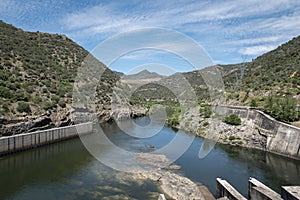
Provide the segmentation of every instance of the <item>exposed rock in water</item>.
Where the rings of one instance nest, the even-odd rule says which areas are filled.
[[[164,193],[173,199],[183,199],[181,200],[190,199],[198,199],[200,200],[204,198],[199,189],[199,185],[195,183],[189,179],[178,174],[169,172],[165,169],[180,169],[180,166],[175,165],[167,166],[170,161],[165,155],[137,153],[136,155],[139,160],[143,163],[142,164],[151,166],[157,168],[152,170],[136,169],[132,169],[134,179],[148,179],[160,182],[162,186],[160,186]],[[163,165],[164,169],[159,168]]]
[[[183,200],[188,199],[186,200],[193,199],[200,199],[198,200],[204,199],[204,198],[199,189],[198,185],[187,178],[177,174],[162,170],[148,171],[141,171],[134,172],[133,177],[137,179],[150,179],[154,181],[160,180],[158,181],[161,182],[161,187],[164,192],[165,193],[173,199],[181,199]]]

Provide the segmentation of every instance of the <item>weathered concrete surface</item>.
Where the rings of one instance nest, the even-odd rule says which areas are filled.
[[[221,106],[215,109],[220,111],[225,110],[229,114],[236,114],[241,118],[243,122],[248,123],[247,127],[252,129],[253,136],[262,136],[258,137],[263,141],[265,137],[267,141],[257,144],[253,143],[255,149],[255,147],[262,149],[275,153],[293,158],[300,159],[300,128],[278,121],[266,114],[261,111],[253,109],[249,107],[227,106]]]
[[[282,186],[281,193],[281,194],[283,198],[283,199],[288,200],[300,200],[300,186]]]
[[[12,136],[2,137],[0,139],[0,155],[2,155],[15,152],[24,150],[47,144],[56,142],[70,138],[78,136],[80,134],[84,134],[89,133],[92,131],[93,125],[92,123],[84,123],[82,124],[74,125],[65,127],[50,129],[41,131],[31,132],[33,133],[20,134]]]
[[[226,197],[231,200],[245,200],[247,199],[243,196],[234,188],[225,180],[223,180],[219,178],[217,178],[216,183],[217,181],[217,186],[216,197],[219,198]]]
[[[259,187],[253,187],[251,190],[251,199],[254,200],[281,200],[283,199],[277,196],[274,196],[272,192],[269,190],[265,188]]]
[[[280,200],[282,199],[280,195],[259,181],[254,178],[249,177],[251,178],[249,179],[248,192],[248,199],[251,200]]]

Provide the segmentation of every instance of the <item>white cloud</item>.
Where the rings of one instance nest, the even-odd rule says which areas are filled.
[[[271,3],[266,1],[256,0],[247,1],[241,0],[217,1],[175,1],[162,1],[155,0],[128,4],[124,3],[114,3],[103,4],[88,8],[66,15],[62,23],[69,31],[71,37],[83,39],[89,37],[97,37],[100,41],[117,33],[144,27],[163,27],[177,30],[184,33],[190,34],[195,39],[206,47],[211,52],[223,52],[239,54],[258,55],[267,51],[299,34],[300,20],[300,2],[296,0],[275,0]],[[213,58],[217,60],[224,60],[224,58]]]
[[[254,46],[241,48],[238,52],[244,55],[259,55],[275,49],[277,47],[273,45],[260,45],[258,46]]]

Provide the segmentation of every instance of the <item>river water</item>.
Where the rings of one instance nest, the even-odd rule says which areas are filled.
[[[90,155],[83,145],[80,138],[74,139],[11,155],[0,158],[0,199],[41,199],[45,200],[50,199],[133,199],[157,199],[158,194],[161,193],[157,183],[147,180],[134,180],[129,174],[117,171],[105,166]],[[195,138],[189,149],[174,163],[183,167],[176,172],[185,176],[196,182],[206,185],[212,193],[215,193],[216,183],[216,178],[220,177],[227,180],[239,191],[245,196],[247,196],[248,177],[254,177],[280,193],[280,185],[300,185],[300,161],[298,161],[257,150],[252,150],[217,144],[207,157],[200,159],[198,157],[198,153],[203,141],[201,138]],[[124,149],[137,152],[145,152],[149,151],[149,146],[153,146],[157,149],[162,147],[169,143],[177,134],[182,134],[186,137],[192,137],[181,131],[177,131],[165,126],[159,133],[152,137],[141,139],[124,134],[114,123],[104,125],[105,132],[112,142]],[[143,125],[148,123],[149,118],[139,118],[136,122]]]

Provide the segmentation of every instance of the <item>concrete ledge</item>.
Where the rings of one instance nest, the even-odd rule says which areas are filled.
[[[280,195],[259,181],[254,178],[250,177],[249,181],[248,192],[248,199],[259,200],[265,199],[268,200],[268,199],[272,200],[272,199],[276,200],[280,200],[282,199]]]
[[[223,180],[219,178],[217,178],[217,189],[216,198],[219,198],[226,197],[231,200],[245,200],[247,199],[243,196],[234,188],[225,180]]]
[[[281,200],[283,199],[279,196],[278,198],[278,195],[274,195],[273,191],[270,191],[270,190],[263,187],[253,187],[251,191],[251,199],[256,200]]]
[[[281,194],[283,198],[283,199],[288,200],[300,200],[300,186],[282,186],[281,190]]]

